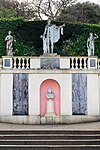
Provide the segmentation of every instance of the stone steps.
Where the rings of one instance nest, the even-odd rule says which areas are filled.
[[[15,140],[11,139],[13,140],[0,140],[0,145],[7,145],[5,144],[10,145],[45,145],[43,144],[48,145],[100,145],[100,139],[86,140],[60,140],[54,139],[56,140],[52,139],[54,140],[47,139],[41,140],[40,139],[38,140],[27,140],[29,139],[25,140]]]
[[[12,140],[16,139],[16,140],[20,139],[27,140],[28,139],[29,140],[38,139],[42,139],[40,138],[45,139],[98,139],[99,138],[100,140],[100,134],[95,134],[87,135],[83,134],[85,135],[81,135],[75,134],[77,135],[69,134],[49,134],[51,135],[43,134],[38,134],[40,135],[36,134],[31,134],[25,135],[21,134],[15,135],[17,134],[9,135],[3,134],[1,135],[0,136],[0,141],[2,139],[6,139],[4,140],[9,139],[14,139]]]
[[[100,150],[100,146],[96,145],[1,145],[0,148],[0,150]]]
[[[56,129],[36,129],[32,130],[1,130],[0,133],[0,150],[39,150],[78,150],[100,150],[100,130],[76,130]]]
[[[42,128],[44,129],[36,129],[30,130],[32,129],[26,130],[18,129],[20,130],[16,129],[18,130],[11,129],[13,130],[0,130],[0,135],[3,134],[1,135],[5,134],[8,135],[6,134],[10,135],[17,134],[15,135],[24,134],[22,135],[28,134],[26,135],[31,134],[29,135],[34,134],[39,134],[37,135],[42,134],[44,134],[42,135],[47,134],[45,135],[50,134],[48,135],[53,134],[53,135],[56,134],[54,135],[58,134],[56,135],[61,134],[72,134],[76,135],[74,134],[83,135],[84,134],[85,135],[100,134],[100,130],[96,129],[98,130],[82,130],[78,129],[80,130],[75,130],[61,129],[46,129]]]

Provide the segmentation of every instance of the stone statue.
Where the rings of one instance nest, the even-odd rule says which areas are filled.
[[[47,91],[46,97],[50,100],[52,100],[54,97],[54,93],[53,93],[51,88],[48,88],[48,93]]]
[[[54,101],[53,103],[54,94],[51,88],[48,88],[48,90],[46,94],[47,100],[48,98],[47,105],[47,114],[54,114]]]
[[[91,36],[87,39],[87,46],[88,52],[88,56],[94,56],[94,43],[95,39],[99,38],[98,37],[95,33],[95,36],[93,36],[93,33],[88,34]]]
[[[60,26],[57,26],[53,24],[51,24],[51,20],[49,18],[48,23],[45,28],[45,30],[43,34],[44,35],[39,36],[43,39],[43,54],[49,53],[48,54],[52,53],[53,55],[53,51],[54,43],[56,43],[60,38],[60,34],[64,35],[63,34],[63,27],[66,25],[64,24]]]
[[[12,56],[13,54],[12,49],[13,51],[13,46],[12,48],[13,42],[13,37],[11,35],[11,31],[9,31],[7,37],[6,35],[5,41],[7,41],[6,46],[6,50],[7,56]]]

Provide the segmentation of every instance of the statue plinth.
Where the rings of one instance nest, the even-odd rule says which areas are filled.
[[[49,99],[47,103],[47,111],[45,115],[46,116],[55,116],[54,109],[54,101],[53,103],[52,99]]]
[[[58,56],[57,53],[47,53],[43,54],[43,57],[53,57]]]

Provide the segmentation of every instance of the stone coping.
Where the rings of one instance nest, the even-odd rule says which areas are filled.
[[[98,69],[92,69],[94,70],[88,69],[82,69],[84,70],[80,69],[45,69],[47,70],[43,69],[1,69],[0,72],[0,74],[6,74],[21,73],[36,74],[71,74],[76,73],[91,74],[100,74],[100,70]]]

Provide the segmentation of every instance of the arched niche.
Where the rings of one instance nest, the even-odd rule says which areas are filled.
[[[46,95],[48,88],[52,88],[52,90],[54,94],[54,99],[53,97],[54,105],[54,111],[57,116],[60,116],[60,87],[59,83],[55,80],[51,79],[46,79],[48,80],[44,80],[41,85],[40,88],[40,115],[43,116],[46,114],[47,106],[47,100]]]

